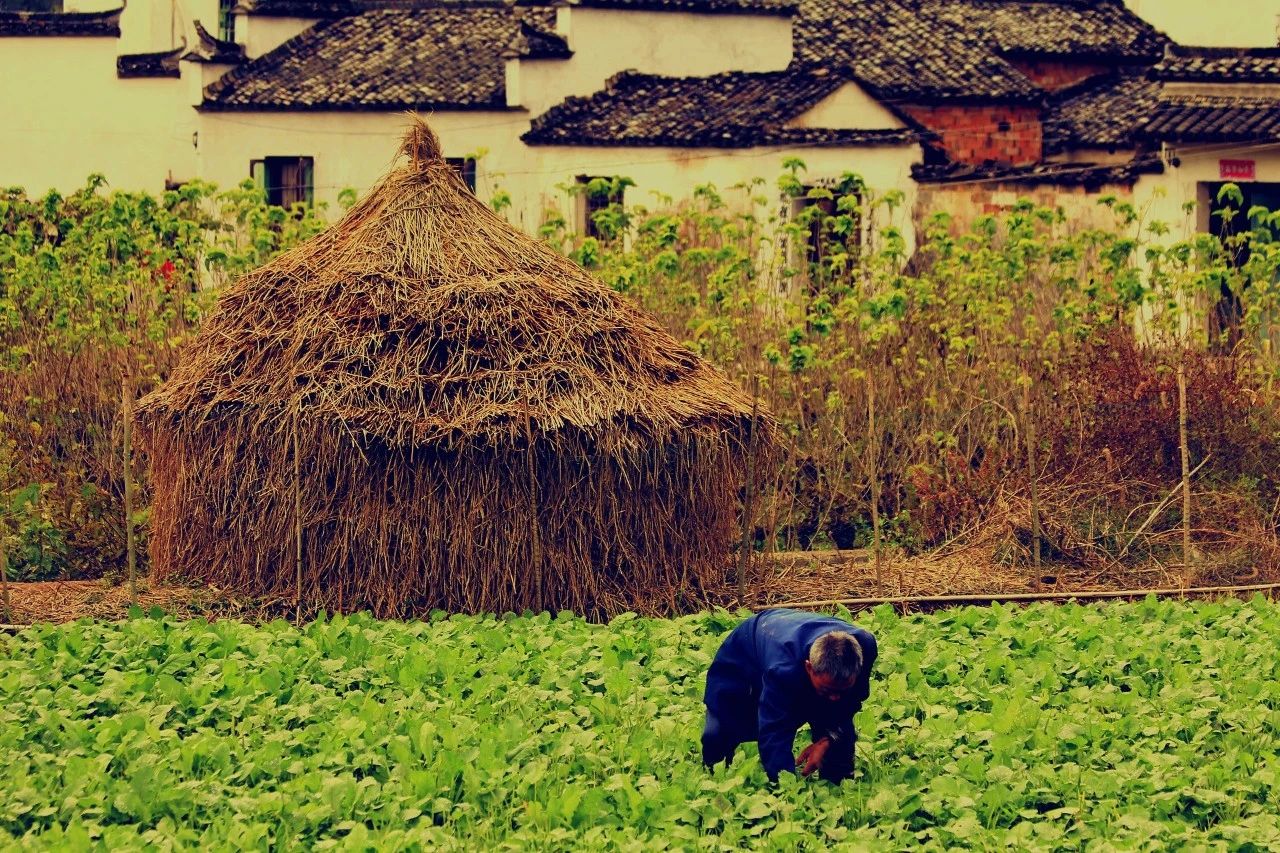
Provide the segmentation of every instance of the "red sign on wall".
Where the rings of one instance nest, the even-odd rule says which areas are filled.
[[[1220,159],[1219,163],[1220,171],[1220,178],[1224,180],[1254,180],[1256,175],[1255,160]]]

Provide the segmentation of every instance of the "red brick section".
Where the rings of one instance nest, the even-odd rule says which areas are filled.
[[[1043,138],[1039,109],[1035,107],[999,105],[949,105],[945,106],[907,106],[903,108],[912,118],[941,137],[941,144],[949,159],[956,163],[979,164],[989,161],[1012,165],[1027,165],[1041,160]]]
[[[1006,61],[1027,76],[1036,86],[1051,92],[1055,92],[1096,76],[1109,72],[1112,68],[1104,64],[1072,61],[1028,60],[1006,59]]]

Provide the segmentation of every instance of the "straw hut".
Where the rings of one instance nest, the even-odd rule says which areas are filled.
[[[306,606],[404,616],[434,608],[469,612],[564,608],[599,617],[627,609],[664,613],[694,604],[725,580],[750,447],[767,452],[774,428],[764,419],[752,440],[752,400],[631,304],[566,258],[509,226],[472,195],[443,159],[434,134],[417,119],[403,144],[409,163],[394,171],[330,230],[243,277],[226,292],[167,382],[138,405],[138,433],[150,455],[155,495],[150,548],[155,580],[199,580],[248,595],[299,599]]]

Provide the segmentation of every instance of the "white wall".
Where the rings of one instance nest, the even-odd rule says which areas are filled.
[[[244,45],[247,58],[252,59],[269,52],[286,41],[310,28],[319,21],[313,19],[286,17],[272,17],[240,14],[235,17],[235,41]],[[213,22],[205,21],[205,26],[216,36],[216,15]]]
[[[1280,0],[1230,0],[1226,3],[1214,3],[1203,0],[1125,0],[1129,8],[1179,43],[1202,46],[1245,46],[1264,47],[1278,45],[1277,28],[1280,24]]]
[[[179,180],[195,175],[195,152],[192,139],[197,120],[191,105],[198,78],[195,66],[184,63],[184,79],[119,79],[116,72],[117,40],[109,37],[49,38],[0,38],[0,115],[7,117],[0,124],[0,184],[22,186],[34,195],[52,188],[65,192],[81,187],[90,173],[104,173],[113,187],[160,192],[169,173]]]
[[[577,199],[556,185],[572,185],[580,174],[593,177],[626,176],[637,184],[626,190],[626,203],[656,208],[664,195],[678,202],[690,199],[695,186],[710,184],[728,198],[733,187],[760,178],[764,183],[750,192],[782,202],[777,183],[785,159],[798,156],[807,166],[800,178],[807,183],[852,172],[861,176],[873,191],[904,190],[905,198],[896,223],[904,229],[910,246],[915,244],[909,216],[915,201],[915,185],[910,176],[911,165],[919,161],[923,153],[917,145],[846,148],[763,148],[738,150],[661,148],[591,148],[541,147],[534,149],[529,171],[506,182],[520,203],[512,218],[527,230],[536,229],[550,208],[574,223],[577,213]]]
[[[570,7],[558,9],[557,29],[565,33],[574,56],[565,60],[522,61],[516,91],[508,92],[508,102],[525,107],[535,116],[569,96],[585,96],[600,90],[609,77],[623,69],[670,76],[698,76],[727,71],[770,71],[786,69],[791,57],[791,19],[781,16],[726,14],[719,15]]]
[[[862,87],[849,81],[798,117],[787,123],[787,127],[833,129],[897,129],[905,127],[904,123],[888,109],[869,95]]]
[[[408,121],[404,113],[336,112],[234,112],[200,112],[199,174],[223,187],[233,186],[249,177],[250,161],[270,156],[301,156],[314,158],[315,201],[334,205],[343,189],[352,188],[363,194],[393,165]],[[528,116],[520,112],[449,112],[427,116],[430,124],[440,137],[446,157],[464,157],[488,148],[477,169],[477,194],[486,199],[493,195],[496,164],[522,164],[524,147],[518,136],[528,129]]]
[[[122,55],[126,54],[147,53],[171,50],[181,44],[186,27],[183,22],[184,16],[177,0],[128,0],[120,21],[121,35],[117,45],[117,52]]]
[[[1280,183],[1280,142],[1265,147],[1243,145],[1231,150],[1221,145],[1177,148],[1173,152],[1179,161],[1179,166],[1166,166],[1163,174],[1141,176],[1134,188],[1134,201],[1150,221],[1162,221],[1171,226],[1170,240],[1184,239],[1197,231],[1207,230],[1207,210],[1202,207],[1189,214],[1182,210],[1183,203],[1201,201],[1199,189],[1201,183],[1219,183],[1224,181],[1220,174],[1220,159],[1253,160],[1255,164],[1256,181]]]

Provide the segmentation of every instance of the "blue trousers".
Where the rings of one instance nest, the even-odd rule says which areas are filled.
[[[730,715],[718,714],[708,707],[702,739],[703,761],[709,769],[721,761],[731,764],[737,746],[743,743],[757,741],[758,733],[755,715],[746,713]],[[854,749],[857,734],[851,728],[830,745],[818,770],[820,776],[825,780],[837,783],[852,775],[854,764]],[[813,729],[811,733],[815,742],[830,733]]]

